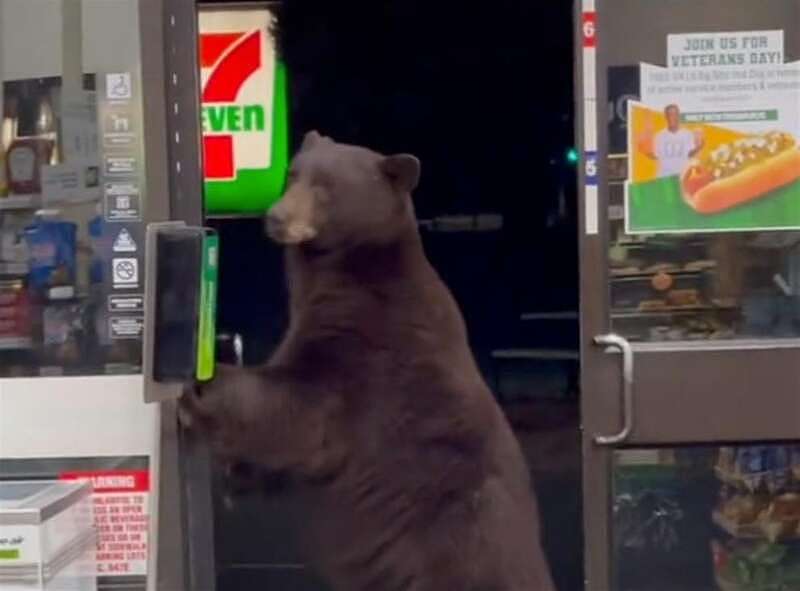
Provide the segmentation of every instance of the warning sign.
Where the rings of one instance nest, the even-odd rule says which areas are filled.
[[[149,473],[146,469],[126,471],[79,472],[64,473],[60,475],[60,480],[89,480],[93,486],[93,503],[98,540],[96,555],[97,565],[97,574],[101,576],[125,576],[138,575],[143,576],[147,574],[147,548],[149,520],[149,494],[150,488]]]
[[[137,252],[137,244],[127,229],[123,228],[118,234],[113,243],[112,248],[114,252]]]

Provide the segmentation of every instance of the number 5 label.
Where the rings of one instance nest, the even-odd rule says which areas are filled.
[[[597,156],[596,152],[585,152],[585,163],[584,168],[586,185],[598,185],[598,173]]]

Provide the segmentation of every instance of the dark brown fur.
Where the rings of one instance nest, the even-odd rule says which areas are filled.
[[[311,135],[296,159],[289,191],[270,222],[270,234],[283,242],[298,242],[285,248],[292,319],[286,337],[267,364],[249,370],[222,366],[214,382],[183,396],[183,415],[193,427],[210,436],[219,452],[229,460],[251,462],[264,469],[290,473],[308,510],[307,530],[313,560],[337,591],[549,591],[553,588],[539,540],[539,522],[527,466],[508,422],[482,379],[468,347],[465,326],[455,301],[424,255],[409,196],[419,176],[417,160],[406,156],[390,158]],[[293,222],[303,227],[290,233]]]

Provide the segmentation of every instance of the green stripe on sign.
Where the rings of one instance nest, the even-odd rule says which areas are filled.
[[[707,112],[684,114],[682,118],[685,123],[720,123],[741,122],[778,121],[778,110],[754,110],[752,111]]]
[[[724,231],[745,231],[779,229],[800,229],[800,182],[796,182],[750,202],[716,214],[705,215],[695,212],[683,199],[679,181],[676,177],[630,185],[628,209],[628,227],[632,233],[683,232]]]
[[[0,551],[0,560],[18,560],[20,557],[20,549],[5,549]]]
[[[201,382],[211,380],[214,374],[215,362],[216,327],[216,307],[219,251],[219,239],[216,234],[210,233],[205,236],[203,246],[201,296],[198,335],[196,374],[197,380]]]

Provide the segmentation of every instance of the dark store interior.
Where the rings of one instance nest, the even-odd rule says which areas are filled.
[[[287,0],[279,7],[278,44],[291,78],[291,142],[294,147],[305,132],[314,128],[338,141],[368,146],[384,153],[411,152],[423,161],[422,181],[414,197],[427,254],[456,297],[467,320],[472,347],[487,380],[507,412],[527,453],[540,499],[546,550],[560,591],[582,589],[580,478],[577,377],[578,321],[576,170],[569,153],[574,141],[572,3],[542,3],[502,0],[494,3],[348,0],[333,2]],[[280,338],[286,322],[281,252],[264,237],[261,219],[221,219],[212,221],[222,238],[219,330],[242,335],[246,363],[263,361]],[[290,540],[291,494],[238,498],[231,507],[218,498],[216,544],[220,590],[227,591],[260,587],[290,590],[323,589],[302,566]],[[253,543],[256,531],[265,531],[263,540]]]

